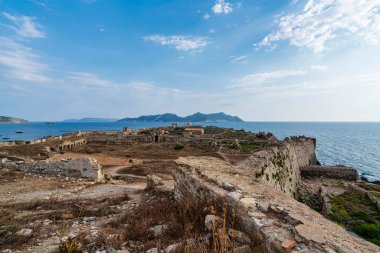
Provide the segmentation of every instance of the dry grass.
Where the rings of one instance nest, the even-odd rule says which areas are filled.
[[[200,253],[211,252],[218,252],[223,253],[235,246],[237,243],[228,241],[227,232],[229,228],[239,229],[236,225],[234,212],[221,200],[216,200],[208,202],[196,201],[198,200],[187,201],[180,204],[172,200],[169,200],[167,196],[156,196],[153,202],[148,196],[136,210],[126,213],[109,225],[115,228],[123,229],[127,223],[127,229],[124,229],[124,238],[127,240],[137,241],[162,249],[171,244],[181,242],[185,245],[186,239],[193,238],[197,241],[196,247],[191,250]],[[205,244],[205,235],[207,234],[204,229],[204,219],[207,214],[214,214],[222,217],[223,223],[220,229],[214,228],[212,243],[208,245]],[[159,224],[164,224],[169,226],[159,237],[154,238],[149,231],[150,228]],[[255,245],[258,241],[252,240]]]
[[[113,213],[113,209],[110,208],[110,206],[119,204],[129,200],[128,195],[122,196],[110,199],[104,199],[96,203],[92,200],[60,201],[56,199],[40,200],[24,203],[3,205],[0,211],[0,250],[6,247],[12,246],[14,249],[19,248],[28,243],[34,238],[39,236],[39,231],[41,224],[32,226],[33,232],[31,236],[17,236],[15,233],[21,229],[26,228],[30,228],[29,224],[37,220],[51,219],[53,225],[64,228],[66,223],[70,222],[70,220],[76,220],[82,217],[95,216],[97,217],[106,216]],[[75,241],[71,241],[66,245],[60,245],[67,250],[62,252],[75,252]],[[114,242],[104,239],[102,244],[107,245],[120,245],[116,243],[119,240],[114,240]],[[68,212],[73,217],[63,220],[63,214],[67,214]],[[15,214],[19,214],[25,213],[25,216],[15,217]],[[116,232],[120,234],[122,232],[118,231]]]

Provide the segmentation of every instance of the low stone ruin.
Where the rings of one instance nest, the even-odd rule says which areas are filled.
[[[0,160],[0,167],[17,170],[27,173],[45,174],[57,176],[68,177],[73,177],[86,178],[95,180],[99,180],[103,178],[101,170],[101,165],[97,163],[96,159],[90,158],[86,158],[64,159],[60,161],[42,160],[44,161],[35,161],[31,160],[27,161],[10,161],[5,158]]]
[[[355,181],[359,180],[359,176],[357,170],[355,169],[344,166],[319,166],[311,165],[313,166],[300,167],[301,176],[307,178],[317,178],[321,177],[328,178],[341,179],[349,181]]]

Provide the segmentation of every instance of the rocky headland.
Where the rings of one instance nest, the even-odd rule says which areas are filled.
[[[172,126],[133,131],[127,127],[117,132],[82,132],[24,142],[0,142],[0,252],[248,252],[380,252],[379,226],[380,222],[380,188],[376,185],[360,180],[356,170],[339,165],[319,166],[315,152],[317,143],[316,139],[303,136],[291,137],[281,141],[269,133],[253,133],[245,131],[215,127],[195,127],[183,126],[173,123]]]
[[[0,116],[0,124],[3,123],[26,123],[30,121],[26,121],[28,120],[12,117],[4,116]]]

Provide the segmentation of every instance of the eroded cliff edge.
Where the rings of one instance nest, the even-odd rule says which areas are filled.
[[[300,137],[286,138],[285,141],[276,143],[252,154],[245,160],[238,164],[239,167],[248,172],[255,178],[267,185],[271,186],[289,196],[296,197],[298,192],[301,178],[300,173],[300,168],[305,166],[314,165],[317,163],[316,156],[316,141],[314,138]]]
[[[281,245],[285,240],[294,240],[297,244],[296,248],[291,252],[379,252],[380,248],[375,245],[353,235],[338,225],[326,219],[321,215],[290,196],[291,184],[282,192],[275,189],[282,186],[272,181],[267,181],[253,177],[251,171],[241,166],[234,166],[218,158],[206,157],[182,157],[175,162],[180,166],[174,170],[175,188],[175,198],[180,201],[188,201],[192,199],[200,201],[209,201],[220,198],[224,199],[235,211],[237,220],[244,232],[255,237],[262,242],[268,252],[282,252]],[[292,154],[289,158],[285,158],[284,163],[294,166],[292,173],[297,173],[296,155]],[[271,153],[267,160],[262,155],[255,156],[256,160],[265,161],[274,157]],[[292,148],[288,146],[283,149],[284,154]],[[279,150],[273,149],[274,154]],[[274,171],[277,166],[272,166]],[[293,161],[285,161],[289,159]]]

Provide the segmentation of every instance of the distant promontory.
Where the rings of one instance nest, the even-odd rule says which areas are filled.
[[[27,123],[30,121],[26,121],[28,120],[13,117],[1,116],[0,117],[0,124],[2,123],[6,124],[7,123]]]
[[[204,114],[199,112],[185,117],[181,117],[175,114],[169,113],[154,115],[145,115],[135,118],[124,118],[117,121],[121,122],[189,122],[187,121],[194,122],[244,122],[240,117],[228,115],[222,112],[218,113]]]

